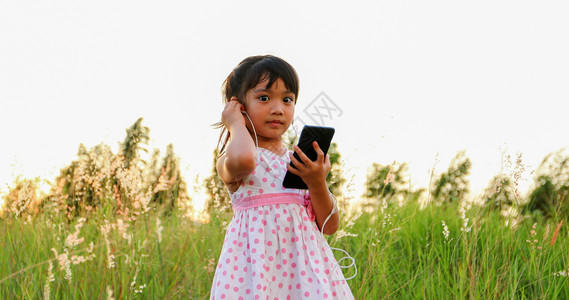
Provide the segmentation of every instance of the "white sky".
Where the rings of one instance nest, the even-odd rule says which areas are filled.
[[[346,162],[348,177],[352,176],[357,189],[362,189],[368,167],[374,162],[389,164],[394,160],[407,162],[411,166],[412,183],[425,187],[438,152],[437,171],[445,170],[454,155],[463,148],[473,162],[471,180],[473,189],[483,188],[500,169],[501,148],[512,154],[520,151],[529,169],[535,168],[546,154],[569,145],[567,114],[569,106],[569,3],[565,1],[493,1],[285,1],[281,2],[205,1],[0,1],[0,182],[3,193],[16,174],[53,180],[64,166],[75,159],[79,143],[91,147],[103,141],[115,150],[125,135],[125,130],[140,116],[151,130],[152,146],[164,152],[167,144],[172,143],[182,162],[187,182],[192,183],[196,175],[209,176],[218,133],[209,126],[218,120],[222,109],[220,89],[222,82],[239,61],[250,55],[273,54],[282,57],[296,68],[301,80],[297,117],[308,104],[323,91],[341,108],[343,115],[325,123],[336,128],[335,140]],[[527,184],[533,178],[526,173]]]

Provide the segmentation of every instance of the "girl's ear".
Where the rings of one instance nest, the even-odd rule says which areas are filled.
[[[245,106],[245,105],[244,101],[239,100],[236,96],[232,96],[230,99],[230,101],[237,101],[243,105],[243,109]]]
[[[244,101],[242,101],[235,96],[232,96],[230,99],[230,101],[237,101],[244,105],[245,105]]]
[[[230,101],[237,101],[242,104],[242,106],[241,110],[244,111],[245,111],[245,104],[241,101],[235,96],[232,96],[230,99]]]

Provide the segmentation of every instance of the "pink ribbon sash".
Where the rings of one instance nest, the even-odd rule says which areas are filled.
[[[311,200],[309,193],[306,193],[304,196],[300,194],[296,193],[271,193],[265,194],[252,196],[243,198],[236,201],[232,204],[234,211],[238,211],[252,208],[265,205],[286,204],[299,204],[305,206],[308,216],[311,221],[315,221],[315,215]]]

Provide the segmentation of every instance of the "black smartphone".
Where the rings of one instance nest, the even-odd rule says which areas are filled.
[[[324,153],[326,155],[330,146],[332,138],[335,132],[335,129],[331,127],[305,125],[302,129],[298,144],[298,146],[307,157],[313,161],[317,160],[317,154],[312,145],[313,141],[317,141],[319,146]],[[308,187],[300,177],[288,171],[287,171],[283,180],[283,187],[287,188],[304,189],[308,189]],[[298,161],[303,162],[295,151],[294,156]],[[294,168],[296,168],[291,161],[290,165]]]

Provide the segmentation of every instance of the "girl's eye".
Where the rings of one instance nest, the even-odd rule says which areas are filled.
[[[285,97],[284,100],[286,103],[294,103],[294,100],[290,97]]]
[[[261,96],[258,98],[258,99],[262,101],[268,101],[269,99],[269,97],[265,95]]]

